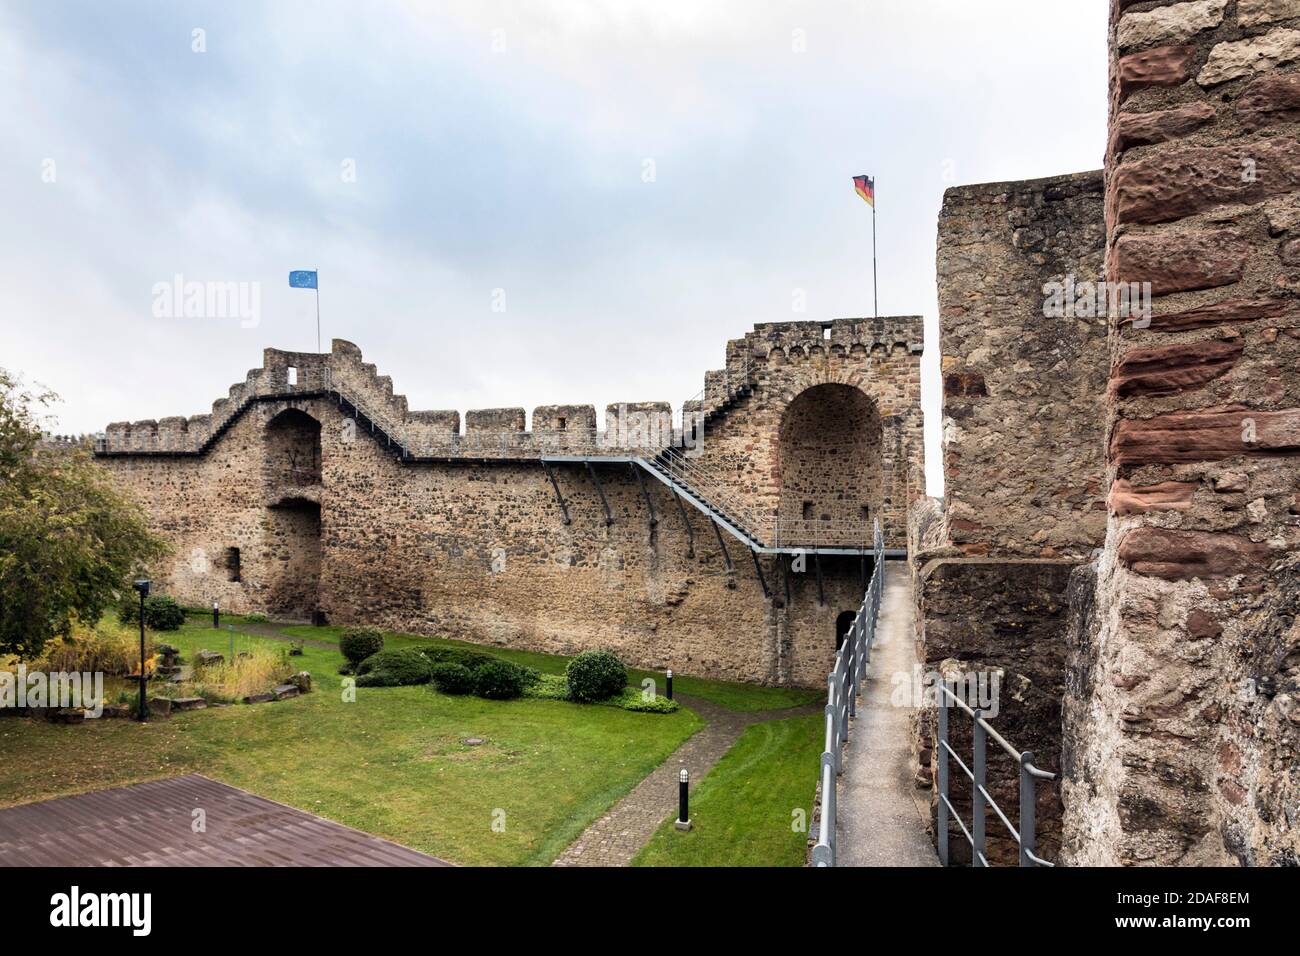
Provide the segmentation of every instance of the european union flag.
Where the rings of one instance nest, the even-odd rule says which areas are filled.
[[[317,272],[313,270],[298,270],[289,272],[289,285],[293,288],[317,289]]]

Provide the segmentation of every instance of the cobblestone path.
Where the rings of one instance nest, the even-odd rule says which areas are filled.
[[[822,712],[824,701],[787,709],[755,712],[735,712],[701,699],[679,694],[675,697],[707,722],[706,726],[679,747],[657,768],[591,826],[553,862],[554,866],[626,866],[651,837],[665,819],[676,814],[679,772],[684,766],[691,774],[691,790],[733,745],[747,726],[758,723]]]

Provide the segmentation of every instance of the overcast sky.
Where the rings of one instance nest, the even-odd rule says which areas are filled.
[[[323,336],[352,339],[417,409],[663,400],[679,406],[723,360],[725,343],[758,323],[871,315],[871,211],[852,191],[852,175],[877,177],[880,313],[926,316],[927,468],[931,494],[941,493],[934,264],[936,216],[947,185],[1037,177],[1100,167],[1106,132],[1106,4],[1095,0],[857,0],[853,2],[376,2],[72,2],[29,0],[0,7],[0,364],[61,393],[56,431],[100,431],[110,421],[202,413],[260,360],[261,348],[315,349],[315,296],[287,286],[289,269],[320,268]],[[158,317],[154,288],[180,274],[188,281],[261,283],[259,319]],[[800,289],[807,311],[792,311]]]

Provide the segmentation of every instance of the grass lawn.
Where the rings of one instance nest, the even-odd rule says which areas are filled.
[[[810,819],[823,739],[824,715],[816,714],[752,725],[692,792],[690,808],[694,829],[686,833],[675,830],[671,815],[632,862],[637,866],[802,866],[808,833],[792,831],[793,809],[803,809],[805,822]]]
[[[615,708],[536,700],[494,701],[437,694],[425,687],[358,688],[354,704],[341,701],[338,651],[307,645],[299,665],[313,674],[315,692],[291,701],[184,713],[142,726],[128,720],[102,720],[71,727],[23,718],[0,718],[0,805],[8,805],[194,771],[459,863],[470,864],[545,864],[702,725],[688,709],[667,715],[632,713]],[[229,654],[232,633],[190,622],[180,631],[156,636],[178,646],[187,658],[201,647]],[[495,649],[491,652],[552,672],[563,668],[563,659]],[[236,651],[262,639],[234,632]],[[322,640],[330,629],[302,628],[302,636]],[[391,645],[434,643],[431,639],[399,637]],[[460,742],[471,735],[487,739],[484,745],[469,748]],[[780,699],[734,691],[737,700]],[[504,832],[492,828],[503,810]]]
[[[795,707],[818,700],[824,695],[824,691],[816,689],[765,687],[756,685],[713,680],[674,674],[674,691],[706,699],[735,711],[750,712]],[[461,641],[385,632],[386,646],[395,647],[429,645],[451,646],[481,650],[516,663],[533,667],[544,673],[562,674],[569,661],[569,657],[501,647],[479,645]],[[317,627],[304,625],[279,628],[284,634],[303,639],[337,642],[342,626]],[[639,687],[644,678],[656,680],[659,694],[665,692],[663,673],[629,669],[629,683]]]

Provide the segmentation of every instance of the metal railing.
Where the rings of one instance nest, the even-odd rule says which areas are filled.
[[[672,480],[688,489],[738,529],[760,544],[765,544],[761,519],[753,514],[734,490],[727,487],[722,480],[676,449],[669,448],[661,452],[653,462]]]
[[[746,353],[734,374],[730,367],[725,365],[721,372],[721,381],[711,390],[708,384],[699,392],[682,402],[678,414],[678,426],[683,437],[689,433],[694,425],[698,430],[697,438],[701,438],[706,416],[736,398],[743,390],[752,386],[753,361],[751,354]]]
[[[821,813],[817,840],[812,852],[812,866],[834,867],[836,850],[837,778],[843,769],[843,744],[848,740],[850,719],[856,716],[857,700],[875,639],[879,612],[883,597],[884,571],[884,539],[878,520],[874,527],[874,569],[861,606],[836,655],[835,663],[828,677],[828,699],[825,711],[825,745],[821,760]]]
[[[772,512],[755,513],[736,490],[722,478],[677,448],[664,449],[651,463],[675,483],[688,490],[756,544],[765,547],[807,548],[826,547],[862,547],[874,539],[873,528],[878,527],[878,520],[845,521],[815,520],[782,517]]]
[[[949,866],[949,819],[955,821],[972,848],[972,866],[982,868],[990,867],[986,855],[986,808],[991,808],[1019,846],[1019,866],[1024,867],[1055,865],[1035,855],[1037,781],[1054,779],[1056,775],[1033,766],[1033,753],[1017,751],[985,720],[980,711],[969,706],[942,680],[938,685],[943,693],[938,706],[939,799],[937,829],[938,851],[942,866]],[[1019,828],[1015,827],[987,790],[986,743],[990,736],[1019,766]],[[949,701],[973,718],[972,769],[953,750],[949,737]],[[955,761],[972,785],[972,820],[969,830],[950,800],[949,759]]]

